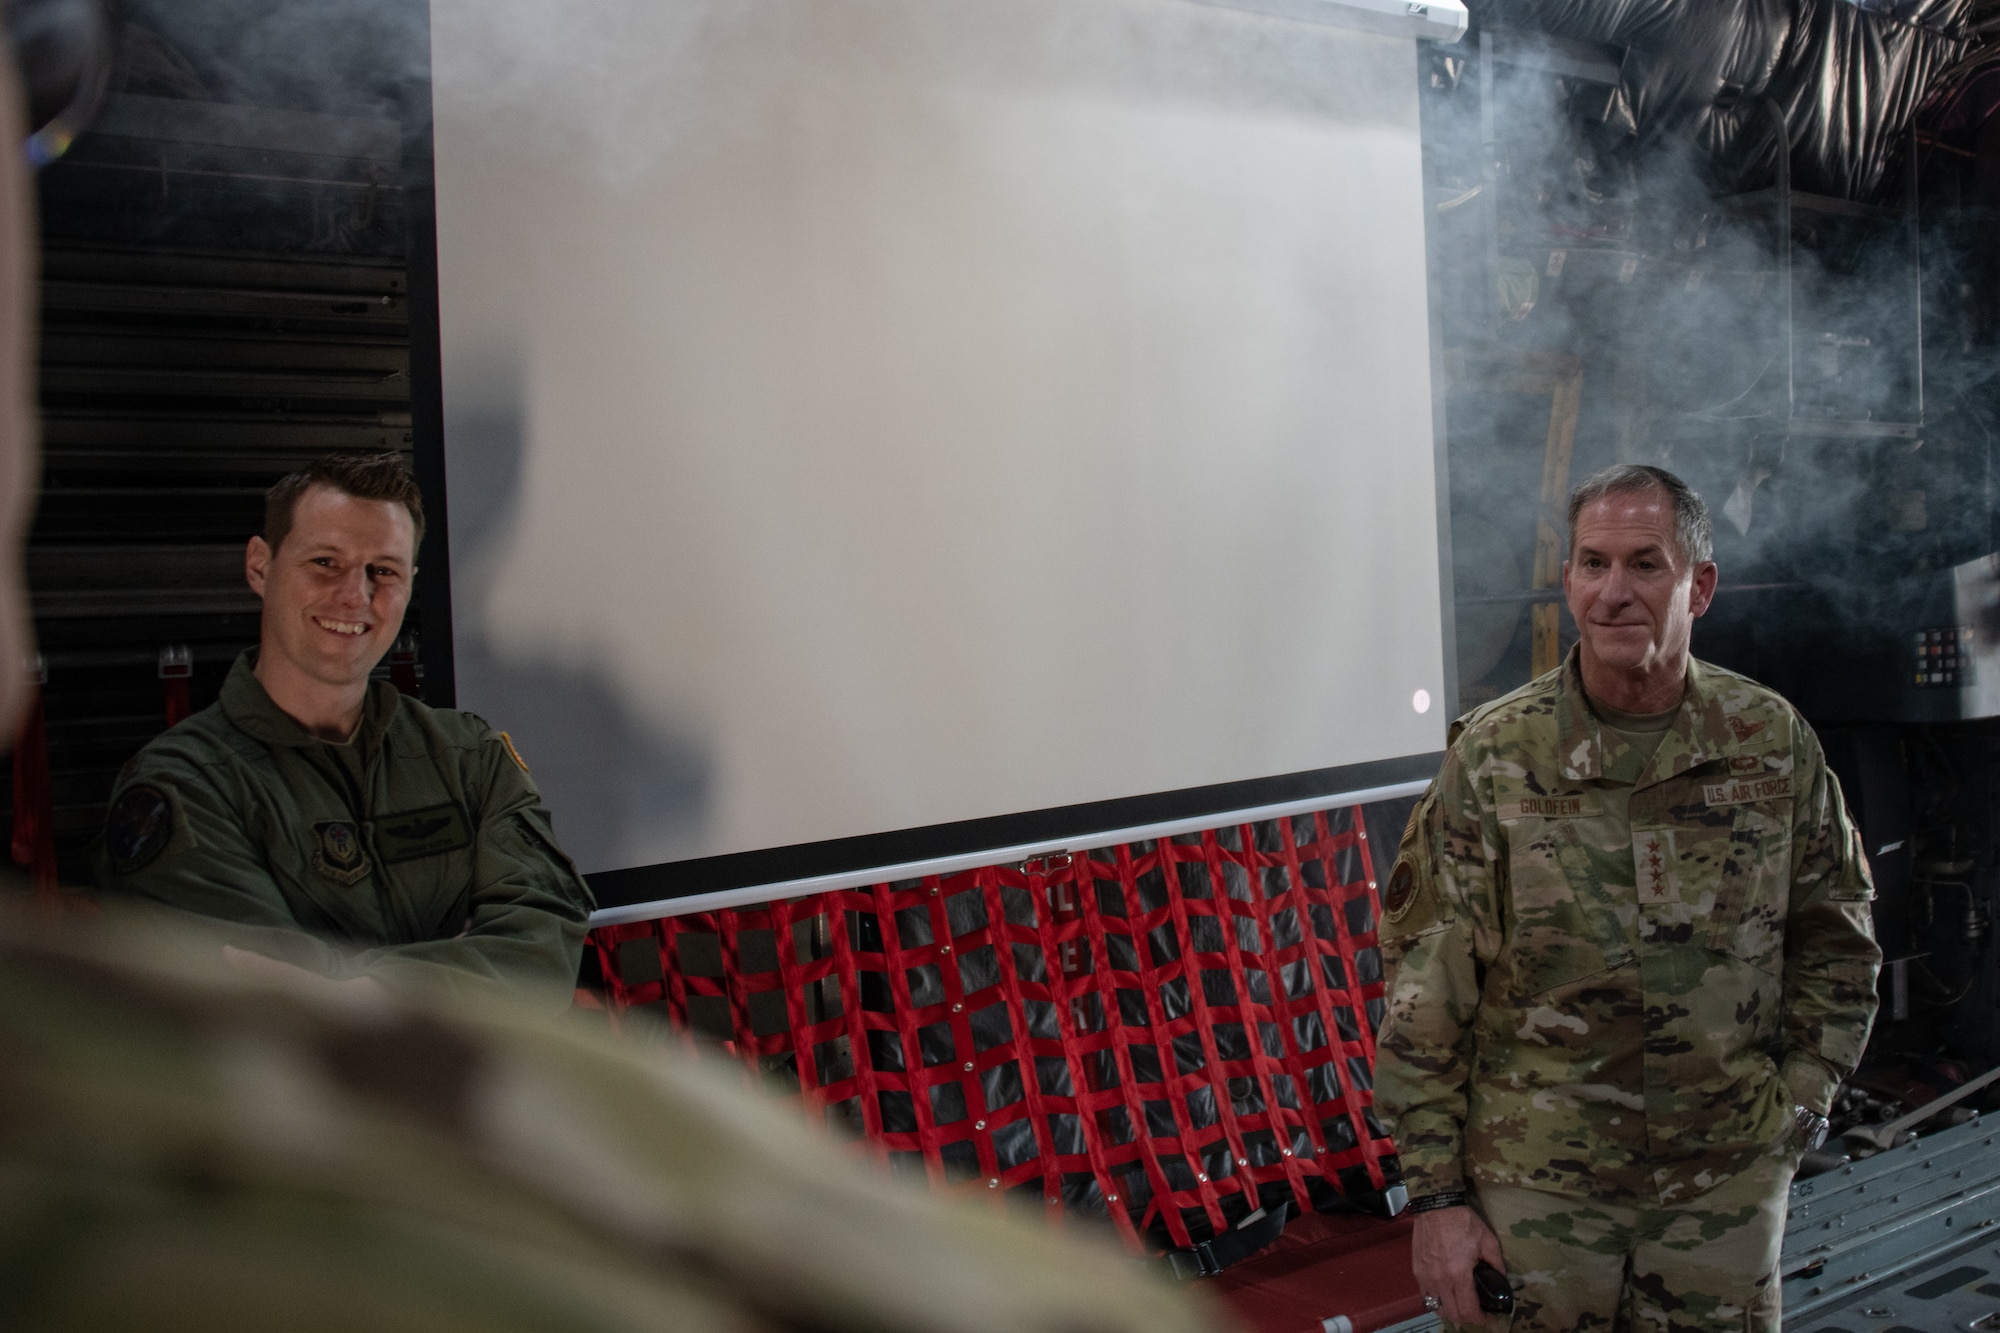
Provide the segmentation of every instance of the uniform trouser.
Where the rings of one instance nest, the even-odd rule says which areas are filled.
[[[1504,1316],[1492,1316],[1511,1333],[1583,1333],[1594,1330],[1640,1333],[1775,1333],[1780,1324],[1781,1292],[1777,1269],[1795,1157],[1767,1155],[1715,1188],[1679,1206],[1624,1205],[1507,1186],[1477,1186],[1475,1204],[1499,1239],[1517,1300],[1510,1327]]]

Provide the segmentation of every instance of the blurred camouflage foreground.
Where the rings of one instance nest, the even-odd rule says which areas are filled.
[[[954,1204],[871,1172],[786,1106],[746,1093],[732,1067],[663,1056],[586,1030],[569,1018],[388,1000],[317,985],[244,976],[220,964],[212,940],[164,922],[51,927],[10,914],[0,920],[0,1328],[11,1330],[420,1330],[855,1329],[1193,1331],[1210,1323],[1185,1296],[1139,1270],[1104,1237],[1055,1233],[987,1206]]]

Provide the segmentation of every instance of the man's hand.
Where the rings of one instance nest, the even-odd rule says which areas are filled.
[[[222,951],[225,962],[240,971],[252,976],[286,981],[294,985],[301,985],[316,993],[337,998],[356,998],[372,1002],[384,998],[386,993],[373,977],[361,976],[336,980],[294,964],[225,944]]]
[[[1480,1308],[1472,1271],[1482,1259],[1503,1272],[1507,1271],[1497,1238],[1471,1206],[1459,1206],[1418,1213],[1412,1235],[1412,1266],[1421,1292],[1438,1297],[1444,1319],[1459,1325],[1485,1325],[1489,1318]]]

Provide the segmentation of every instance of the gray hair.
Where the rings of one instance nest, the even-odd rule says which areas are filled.
[[[1681,555],[1692,568],[1713,559],[1712,521],[1705,500],[1678,477],[1664,469],[1642,464],[1618,464],[1593,473],[1572,489],[1567,502],[1567,518],[1570,535],[1569,546],[1573,552],[1578,516],[1587,505],[1614,495],[1658,491],[1664,492],[1673,502],[1675,518],[1675,539]]]

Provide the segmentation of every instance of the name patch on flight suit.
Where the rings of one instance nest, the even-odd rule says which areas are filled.
[[[1603,812],[1602,801],[1598,794],[1587,794],[1549,796],[1525,795],[1506,802],[1500,807],[1499,816],[1502,820],[1520,818],[1588,818],[1601,816]]]
[[[385,863],[395,863],[440,854],[469,846],[472,840],[469,820],[457,804],[448,803],[382,817],[375,823],[376,846]]]
[[[1787,798],[1793,795],[1791,775],[1785,774],[1762,778],[1747,778],[1703,785],[1704,801],[1709,806],[1737,804],[1770,799]]]
[[[348,821],[324,821],[313,824],[314,848],[312,863],[318,872],[344,885],[351,885],[370,872],[370,861],[356,825]]]

